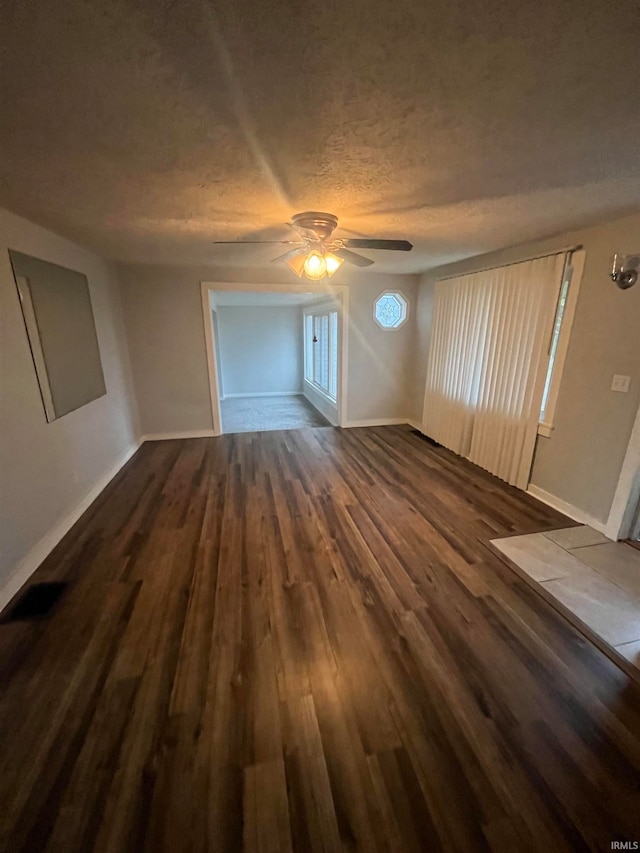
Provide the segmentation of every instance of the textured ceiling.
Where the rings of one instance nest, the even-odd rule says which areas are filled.
[[[410,239],[417,248],[409,254],[375,252],[376,271],[414,272],[452,260],[640,210],[640,17],[637,0],[332,0],[316,4],[294,0],[4,0],[2,16],[2,120],[0,128],[0,204],[117,260],[262,266],[279,252],[279,247],[213,247],[211,239],[286,238],[290,233],[282,224],[294,213],[308,208],[333,211],[349,234]]]

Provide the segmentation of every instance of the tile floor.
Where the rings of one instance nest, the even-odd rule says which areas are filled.
[[[586,525],[564,529],[492,540],[492,544],[553,596],[595,633],[640,669],[640,551],[623,542],[613,542]]]

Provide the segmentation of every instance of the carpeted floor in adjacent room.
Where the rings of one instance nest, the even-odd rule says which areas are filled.
[[[229,398],[221,401],[222,425],[224,433],[230,433],[277,430],[311,427],[329,426],[328,420],[301,395],[285,395],[266,397],[241,397]]]

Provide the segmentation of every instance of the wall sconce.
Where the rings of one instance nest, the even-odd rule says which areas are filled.
[[[629,255],[620,255],[616,254],[614,258],[612,271],[610,276],[620,289],[625,290],[630,288],[636,283],[640,269],[640,253]]]

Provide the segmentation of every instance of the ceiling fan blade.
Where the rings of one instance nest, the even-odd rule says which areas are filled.
[[[374,261],[370,259],[344,248],[340,248],[333,250],[333,254],[334,254],[349,263],[359,267],[366,267],[374,264]]]
[[[275,245],[288,245],[303,246],[306,244],[302,241],[282,240],[267,241],[255,240],[241,240],[237,241],[211,241],[212,244],[223,245],[237,245],[252,244]]]
[[[279,256],[273,259],[271,263],[274,263],[282,261],[286,261],[290,259],[303,252],[306,254],[305,250],[301,248],[294,248]]]
[[[409,251],[414,247],[409,241],[403,240],[369,239],[350,238],[342,240],[343,245],[348,248],[372,249],[383,250]]]

